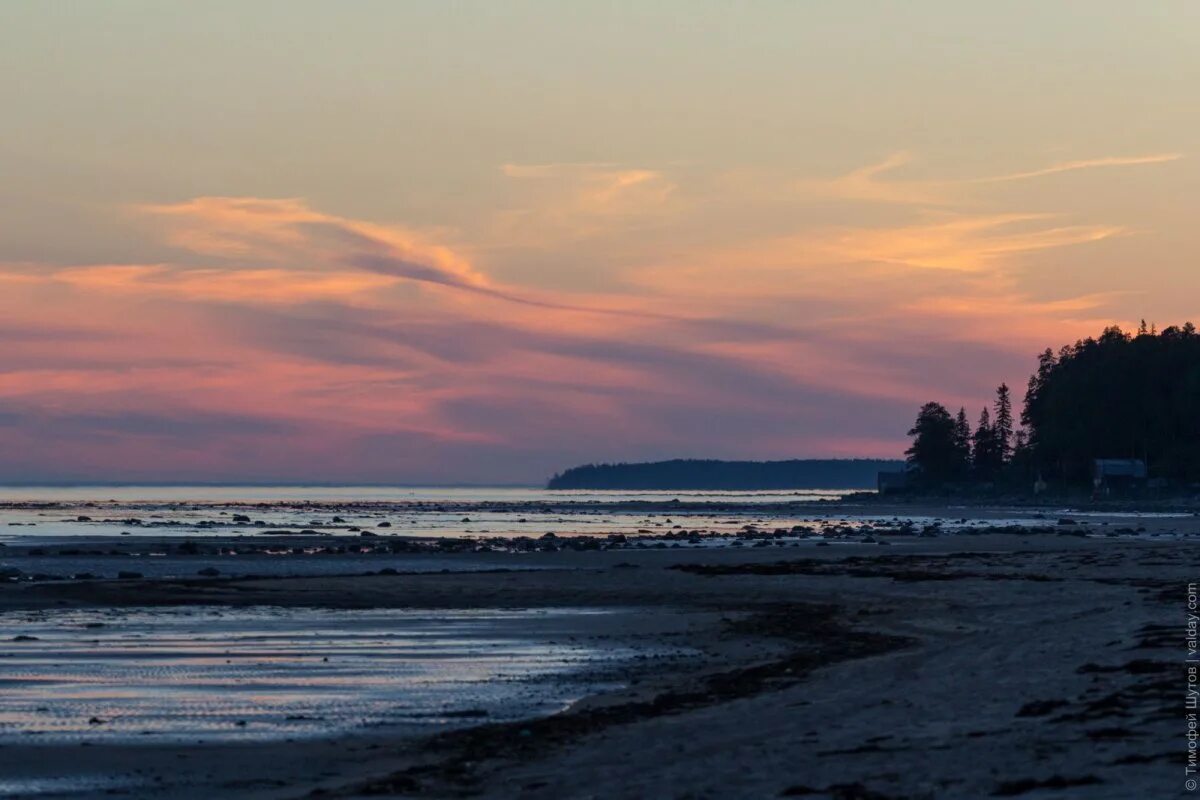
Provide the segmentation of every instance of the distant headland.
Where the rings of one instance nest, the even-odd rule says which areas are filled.
[[[875,488],[878,472],[904,469],[904,461],[883,459],[805,459],[774,461],[738,461],[677,459],[650,463],[590,464],[571,468],[549,479],[547,489],[695,490],[859,489]]]

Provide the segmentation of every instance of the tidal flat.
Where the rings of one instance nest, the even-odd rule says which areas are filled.
[[[0,558],[9,575],[0,585],[0,683],[0,793],[13,797],[297,797],[768,798],[1169,797],[1183,790],[1185,626],[1189,585],[1200,572],[1200,524],[1191,514],[1089,514],[1078,509],[860,508],[827,503],[729,506],[586,509],[621,524],[511,536],[414,536],[394,509],[386,513],[396,524],[363,538],[349,508],[290,511],[299,523],[357,527],[359,532],[256,533],[251,512],[204,508],[205,519],[238,513],[251,518],[248,530],[170,530],[123,537],[90,513],[89,533],[7,539]],[[33,576],[56,560],[86,559],[102,577]],[[537,509],[562,521],[584,516],[583,509],[526,505],[506,512],[529,521]],[[472,525],[495,505],[437,511]],[[152,573],[149,561],[173,566]]]

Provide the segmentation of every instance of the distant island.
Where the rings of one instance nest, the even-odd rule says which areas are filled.
[[[547,489],[693,490],[844,489],[874,488],[880,471],[895,471],[904,469],[904,461],[883,459],[805,459],[774,461],[736,461],[678,459],[651,463],[592,464],[574,467],[550,479]]]

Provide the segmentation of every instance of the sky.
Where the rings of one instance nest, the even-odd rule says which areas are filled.
[[[315,2],[308,0],[65,3],[13,0],[0,4],[0,481],[139,481],[530,484],[577,463],[672,458],[899,457],[918,406],[931,399],[976,416],[1002,380],[1021,391],[1038,353],[1116,325],[1200,323],[1200,5],[1189,0],[983,3],[913,2]]]

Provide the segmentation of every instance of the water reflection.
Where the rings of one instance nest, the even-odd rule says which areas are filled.
[[[0,630],[13,633],[0,658],[0,743],[39,740],[115,741],[137,737],[214,741],[326,735],[366,725],[433,725],[480,718],[507,719],[553,711],[598,686],[570,678],[582,666],[630,656],[627,651],[545,640],[574,614],[593,613],[575,610],[495,611],[296,610],[195,608],[76,611],[0,614]]]

